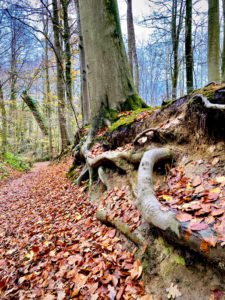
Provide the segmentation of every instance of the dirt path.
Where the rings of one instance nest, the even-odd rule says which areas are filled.
[[[142,283],[137,279],[141,272],[139,264],[130,253],[123,249],[122,243],[115,234],[115,230],[102,225],[95,217],[95,206],[88,199],[84,192],[84,188],[72,185],[65,177],[70,162],[60,164],[56,166],[49,166],[47,162],[36,164],[32,170],[19,178],[5,184],[0,190],[0,299],[95,299],[121,299],[135,299],[143,294],[144,290]]]

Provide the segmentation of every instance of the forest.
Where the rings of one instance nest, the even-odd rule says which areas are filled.
[[[44,300],[83,299],[196,300],[214,300],[225,299],[225,53],[225,0],[0,0],[0,299],[39,299]]]

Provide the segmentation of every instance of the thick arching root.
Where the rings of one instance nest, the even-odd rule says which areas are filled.
[[[175,215],[177,212],[171,210],[166,212],[160,209],[161,204],[157,199],[154,192],[152,179],[152,175],[154,164],[160,160],[168,158],[172,156],[172,152],[168,149],[164,148],[158,148],[147,151],[144,155],[141,161],[138,172],[138,195],[136,205],[145,221],[161,230],[166,237],[173,241],[188,247],[202,254],[214,262],[225,262],[225,252],[220,245],[204,250],[204,244],[205,238],[212,237],[216,235],[214,231],[209,226],[206,230],[194,231],[187,235],[188,226],[188,222],[181,223],[176,219]]]

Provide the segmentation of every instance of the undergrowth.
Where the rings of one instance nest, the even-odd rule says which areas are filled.
[[[27,164],[20,158],[16,156],[12,153],[11,152],[7,152],[2,154],[1,155],[1,159],[4,164],[4,162],[6,163],[11,167],[16,170],[23,172],[28,171],[30,168],[31,167]]]

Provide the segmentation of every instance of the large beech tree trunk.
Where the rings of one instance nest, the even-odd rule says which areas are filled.
[[[63,67],[62,63],[63,61],[61,47],[59,29],[59,22],[58,7],[57,0],[53,0],[53,19],[52,17],[53,26],[55,49],[56,56],[57,78],[57,85],[58,107],[58,115],[59,123],[61,138],[61,148],[62,152],[64,150],[66,146],[70,144],[70,141],[68,135],[66,126],[65,109],[65,91],[63,77]]]
[[[95,131],[100,125],[99,121],[106,111],[115,110],[119,111],[123,109],[130,109],[145,106],[143,102],[139,97],[133,83],[122,37],[119,19],[118,9],[116,0],[79,0],[80,9],[81,25],[84,42],[85,52],[88,71],[88,77],[90,100],[91,119],[90,120],[92,131]]]
[[[209,5],[208,12],[208,80],[209,82],[213,81],[220,82],[220,36],[219,15],[219,0],[208,0]]]

